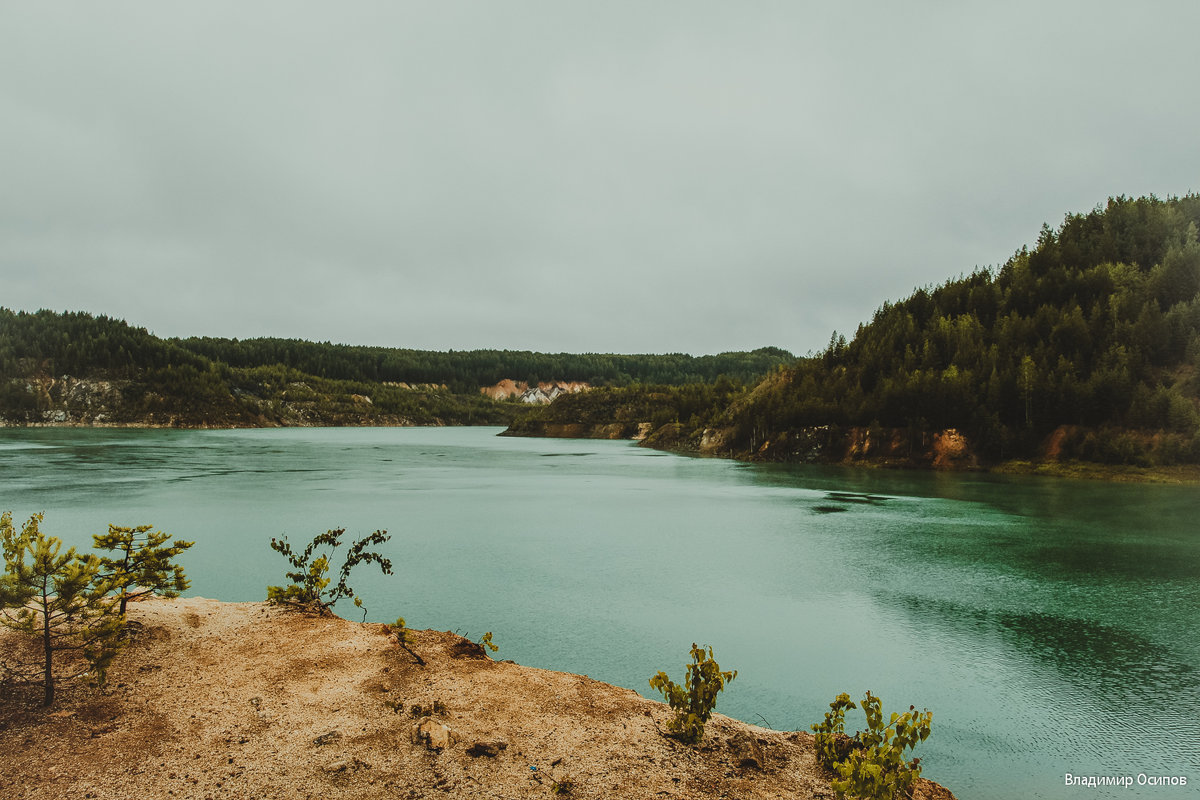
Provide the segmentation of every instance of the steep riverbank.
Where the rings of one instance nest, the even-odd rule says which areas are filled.
[[[214,428],[317,427],[508,424],[519,404],[498,402],[477,393],[455,394],[442,385],[335,381],[282,370],[239,370],[218,372],[182,371],[182,375],[160,375],[152,379],[98,379],[85,377],[40,375],[8,385],[0,400],[0,427],[129,427],[197,429]]]
[[[689,431],[679,424],[667,424],[653,430],[649,422],[578,423],[556,422],[525,418],[516,420],[502,435],[541,438],[619,439],[637,440],[642,446],[676,453],[752,461],[826,464],[869,468],[970,471],[1049,476],[1095,480],[1185,484],[1200,483],[1200,465],[1144,466],[1132,464],[1107,464],[1058,458],[1057,445],[1068,430],[1060,429],[1046,439],[1039,458],[989,462],[979,456],[971,442],[957,429],[913,433],[904,429],[820,426],[780,432],[757,443],[754,449],[739,447],[733,430],[719,428]]]
[[[5,755],[0,794],[11,800],[46,797],[144,800],[147,796],[181,798],[479,798],[571,797],[580,798],[833,798],[827,776],[815,765],[810,734],[767,730],[716,715],[698,749],[684,746],[661,735],[671,711],[632,692],[581,676],[492,661],[476,645],[451,633],[411,631],[412,648],[426,663],[418,664],[381,625],[315,617],[254,603],[234,604],[189,597],[133,605],[134,640],[113,666],[106,691],[64,685],[59,702],[45,710],[9,698],[0,704],[0,749]],[[922,780],[917,797],[944,800],[954,796],[938,785]]]

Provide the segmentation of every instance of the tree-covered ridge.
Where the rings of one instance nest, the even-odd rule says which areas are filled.
[[[743,447],[774,432],[811,426],[880,426],[918,430],[957,428],[969,436],[980,453],[993,459],[1030,456],[1047,434],[1060,426],[1081,426],[1066,444],[1070,453],[1090,460],[1200,462],[1200,242],[1200,195],[1178,198],[1117,198],[1086,214],[1068,215],[1058,231],[1045,226],[1034,249],[1022,248],[999,271],[984,270],[916,292],[901,302],[884,304],[850,342],[835,334],[824,353],[797,362],[727,409],[714,423],[734,426]],[[1158,441],[1141,445],[1116,430],[1159,433]]]
[[[628,385],[634,383],[681,384],[711,382],[721,375],[750,382],[777,366],[795,360],[792,354],[776,347],[700,356],[685,354],[576,354],[502,350],[436,351],[323,343],[292,339],[264,338],[242,340],[219,338],[162,339],[120,320],[81,312],[18,312],[0,307],[0,374],[14,376],[38,372],[82,376],[131,377],[143,370],[188,365],[202,370],[216,363],[238,368],[280,366],[318,378],[375,383],[446,384],[455,391],[470,391],[508,379],[532,383],[550,380],[587,382],[593,385]]]
[[[698,357],[687,355],[544,354],[521,351],[437,352],[272,339],[238,340],[214,339],[165,340],[120,320],[83,313],[17,312],[0,308],[0,418],[17,424],[50,421],[180,425],[507,424],[519,408],[481,396],[478,389],[506,378],[517,380],[586,380],[594,384],[627,384],[642,380],[700,385],[726,372],[749,380],[794,357],[776,348]]]
[[[0,376],[14,377],[37,374],[89,376],[100,375],[111,378],[133,377],[143,371],[185,365],[203,369],[209,364],[207,359],[151,334],[147,330],[104,315],[94,316],[84,312],[57,312],[42,310],[32,313],[14,311],[0,307]]]
[[[501,350],[434,351],[321,343],[292,339],[264,338],[242,340],[204,337],[172,341],[191,352],[237,367],[280,365],[320,377],[342,380],[419,384],[446,383],[453,391],[466,392],[507,379],[535,384],[540,381],[583,381],[595,386],[621,386],[639,382],[675,385],[710,382],[722,375],[744,381],[754,380],[779,365],[795,360],[791,353],[771,346],[748,352],[727,352],[716,355],[694,356],[682,353],[660,354],[580,354]]]

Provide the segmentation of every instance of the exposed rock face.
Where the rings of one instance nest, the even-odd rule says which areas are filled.
[[[113,380],[39,375],[14,384],[25,391],[9,392],[7,405],[0,407],[0,427],[55,426],[221,428],[364,425],[399,426],[414,424],[408,417],[377,410],[375,402],[369,395],[317,390],[304,381],[290,381],[280,392],[264,385],[242,384],[225,391],[225,386],[198,397],[183,389],[168,397],[143,381],[130,379]],[[423,391],[439,389],[431,384],[405,387]],[[422,420],[422,424],[442,424],[436,419]]]
[[[414,391],[426,391],[447,390],[447,384],[423,383],[394,382],[386,381],[380,385]]]
[[[732,432],[727,429],[705,429],[701,435],[699,446],[701,452],[709,454],[718,454],[729,451],[733,445],[733,439]]]
[[[90,409],[101,409],[112,406],[120,402],[121,395],[114,381],[78,379],[63,375],[60,391],[63,401],[73,406]]]
[[[753,441],[751,450],[739,449],[730,429],[705,430],[696,446],[698,453],[713,455],[733,455],[756,460],[793,461],[820,463],[870,463],[885,466],[914,467],[957,470],[978,468],[979,462],[968,439],[959,430],[951,428],[939,431],[914,431],[892,428],[814,426],[772,432],[761,441]]]
[[[515,396],[519,396],[528,389],[528,385],[524,382],[518,383],[510,379],[504,379],[493,386],[488,386],[480,387],[480,392],[485,395],[495,400],[502,400],[509,399]]]
[[[117,381],[82,379],[66,375],[55,377],[41,375],[26,380],[24,386],[32,405],[16,414],[9,412],[8,417],[0,420],[0,424],[47,424],[51,425],[88,424],[104,425],[119,413],[123,401],[122,389],[129,381]]]
[[[964,469],[978,466],[978,459],[972,451],[966,438],[957,429],[951,428],[934,434],[932,466],[937,469]]]
[[[505,379],[492,386],[479,387],[481,393],[495,400],[518,398],[524,403],[542,405],[548,404],[563,394],[584,392],[592,388],[586,382],[558,381],[541,382],[531,387],[527,382]]]
[[[1076,430],[1076,426],[1068,426],[1064,425],[1057,428],[1049,435],[1043,444],[1043,449],[1044,458],[1048,461],[1057,461],[1061,457],[1064,443]]]
[[[561,438],[637,439],[643,446],[686,453],[767,461],[792,461],[816,463],[868,463],[886,466],[963,470],[979,468],[979,461],[968,438],[954,428],[933,432],[913,432],[905,429],[819,426],[774,431],[748,441],[741,440],[733,428],[711,428],[690,432],[677,423],[669,423],[651,431],[649,423],[625,423],[591,424],[523,421],[519,430],[509,429],[508,435]]]

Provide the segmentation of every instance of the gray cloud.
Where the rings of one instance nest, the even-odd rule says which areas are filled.
[[[430,348],[502,347],[559,350],[712,352],[774,344],[801,352],[823,346],[833,328],[850,331],[882,302],[981,265],[997,264],[1068,211],[1085,211],[1112,194],[1175,194],[1197,189],[1199,112],[1183,91],[1195,74],[1192,38],[1200,13],[1194,3],[952,3],[762,4],[509,2],[505,3],[0,3],[0,305],[78,309],[120,316],[164,335],[271,335]]]

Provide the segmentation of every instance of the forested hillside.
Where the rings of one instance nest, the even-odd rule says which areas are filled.
[[[695,357],[687,354],[574,354],[500,350],[436,351],[340,345],[299,340],[266,338],[242,340],[209,338],[191,338],[172,341],[185,349],[235,367],[247,367],[281,365],[313,375],[340,380],[446,384],[454,391],[467,392],[508,379],[535,384],[541,381],[581,381],[596,386],[619,386],[641,383],[677,385],[715,381],[721,375],[744,381],[754,381],[776,366],[793,361],[794,355],[778,348],[768,347],[749,352],[733,352]]]
[[[114,378],[132,377],[142,371],[177,366],[208,367],[209,360],[188,351],[171,342],[155,337],[146,330],[103,315],[95,316],[87,313],[39,311],[35,313],[16,312],[0,307],[0,374],[10,378],[32,375],[37,373]]]
[[[884,304],[850,341],[835,333],[826,351],[773,373],[753,389],[698,414],[678,417],[676,425],[651,439],[678,447],[702,449],[702,439],[719,442],[714,451],[771,458],[844,459],[849,451],[861,457],[874,441],[877,455],[921,452],[935,432],[954,427],[982,461],[1051,456],[1117,463],[1163,464],[1200,462],[1200,242],[1200,195],[1165,200],[1116,198],[1089,213],[1068,215],[1057,231],[1045,226],[1034,248],[1023,248],[998,270],[983,270],[917,291],[902,301]]]
[[[0,308],[0,419],[10,424],[67,423],[194,425],[503,424],[511,420],[519,406],[481,396],[479,388],[499,381],[582,380],[595,385],[625,385],[640,381],[700,385],[726,373],[749,381],[794,357],[776,348],[698,357],[687,355],[546,354],[522,351],[437,352],[273,339],[202,339],[166,340],[119,320],[84,313],[18,312]]]
[[[851,342],[836,338],[821,357],[800,362],[728,412],[727,419],[749,438],[755,425],[766,432],[823,424],[962,430],[984,456],[994,459],[1035,454],[1043,438],[1061,426],[1079,426],[1063,444],[1069,453],[1089,460],[1130,461],[1151,457],[1162,462],[1200,460],[1197,366],[1200,361],[1200,196],[1177,199],[1113,199],[1104,208],[1068,217],[1056,232],[1045,226],[1034,249],[1022,249],[995,273],[981,272],[918,291],[905,300],[879,308],[870,324],[861,326]],[[1142,442],[1132,431],[1158,435],[1158,442]]]

